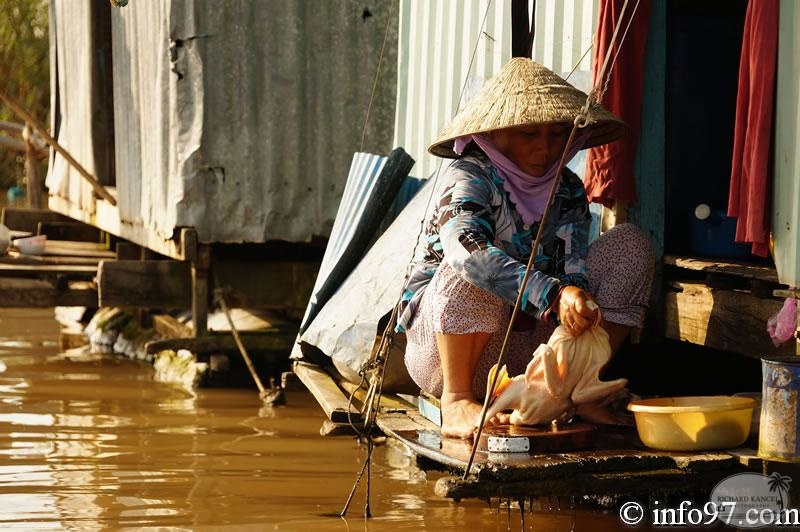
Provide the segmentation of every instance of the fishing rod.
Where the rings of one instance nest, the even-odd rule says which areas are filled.
[[[507,350],[508,342],[515,321],[519,313],[526,284],[530,273],[534,267],[534,261],[543,235],[545,224],[557,190],[561,180],[561,173],[566,163],[566,157],[573,142],[578,129],[590,126],[589,112],[592,107],[599,106],[602,98],[608,86],[613,68],[622,45],[639,4],[637,0],[611,64],[611,68],[606,72],[611,56],[610,51],[614,49],[621,25],[617,24],[612,36],[609,49],[597,78],[597,82],[587,96],[585,104],[574,120],[570,135],[565,145],[541,220],[521,284],[499,354],[496,367],[501,369],[503,360]],[[490,385],[487,389],[476,433],[473,437],[473,443],[468,461],[462,479],[467,479],[471,470],[485,421],[486,415],[501,371],[495,371]],[[621,9],[619,21],[623,19],[629,0],[625,0]]]

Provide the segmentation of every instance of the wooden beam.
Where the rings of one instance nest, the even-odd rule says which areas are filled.
[[[23,231],[36,234],[39,222],[72,222],[75,221],[59,213],[45,209],[34,209],[5,207],[0,214],[0,222],[12,230]]]
[[[100,243],[101,239],[101,234],[100,230],[93,226],[76,221],[65,222],[59,221],[40,221],[37,225],[36,234],[42,235],[46,235],[49,240],[78,241],[85,242]]]
[[[100,306],[109,307],[134,308],[161,308],[165,309],[188,308],[191,302],[191,286],[189,270],[189,264],[180,261],[164,260],[141,261],[131,260],[100,261],[97,278]]]
[[[195,337],[200,337],[205,336],[208,332],[209,287],[209,271],[210,251],[207,245],[198,246],[197,255],[191,262],[192,320]]]
[[[318,402],[322,408],[329,420],[335,423],[347,423],[349,418],[354,422],[362,422],[361,415],[355,407],[350,405],[348,409],[348,399],[330,375],[317,365],[297,361],[293,365],[293,369],[296,374]]]
[[[319,266],[317,262],[283,261],[215,261],[213,267],[224,291],[225,300],[231,308],[305,308],[311,295]]]
[[[700,259],[689,257],[685,257],[666,255],[662,258],[665,265],[707,273],[722,274],[730,275],[750,279],[755,279],[771,283],[780,284],[776,270],[773,268],[735,261],[725,261],[709,259]]]
[[[665,294],[666,312],[665,334],[667,337],[753,357],[759,357],[794,353],[794,345],[790,342],[778,348],[773,345],[766,331],[766,320],[781,308],[783,302],[773,299],[763,299],[742,291],[717,290],[700,283],[673,282],[671,291]]]
[[[131,223],[120,218],[119,210],[105,201],[99,199],[95,204],[96,212],[84,209],[77,203],[72,203],[69,199],[51,195],[48,199],[48,205],[53,210],[68,216],[72,219],[81,221],[94,226],[101,230],[155,251],[163,255],[178,260],[183,260],[176,240],[172,239],[165,240],[151,228],[138,223]]]
[[[9,250],[6,256],[0,256],[0,263],[19,264],[29,264],[33,265],[37,264],[60,265],[84,265],[97,267],[99,263],[103,259],[96,257],[55,256],[46,256],[24,255],[14,250]]]
[[[191,328],[176,319],[168,314],[152,315],[152,317],[154,330],[163,337],[170,338],[188,338],[193,336],[193,332]]]
[[[213,333],[202,337],[174,338],[149,342],[145,347],[147,354],[153,354],[165,350],[176,350],[184,349],[201,354],[228,351],[239,351],[231,332]],[[240,337],[248,351],[258,352],[271,351],[285,352],[287,355],[297,335],[273,332],[240,332]]]
[[[7,277],[35,277],[44,275],[47,276],[63,276],[85,278],[93,278],[97,272],[97,268],[92,266],[80,265],[48,265],[14,264],[0,263],[0,276]]]
[[[71,284],[64,287],[57,287],[50,283],[42,280],[32,279],[0,278],[0,308],[48,308],[58,306],[75,306],[94,307],[98,306],[97,292],[87,284],[81,285]]]

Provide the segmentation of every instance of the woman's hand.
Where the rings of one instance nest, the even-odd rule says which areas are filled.
[[[583,290],[574,286],[566,286],[560,293],[558,304],[558,316],[561,323],[573,336],[578,336],[591,327],[598,317],[598,306],[591,296]]]

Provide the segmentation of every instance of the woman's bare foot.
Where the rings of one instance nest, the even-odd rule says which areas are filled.
[[[469,439],[473,437],[474,432],[477,428],[477,421],[481,413],[482,407],[474,398],[471,393],[450,393],[444,392],[440,401],[441,406],[442,420],[441,435],[447,437],[453,437],[465,439]]]

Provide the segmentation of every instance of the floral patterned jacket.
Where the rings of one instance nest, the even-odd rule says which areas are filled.
[[[442,261],[446,260],[463,279],[494,294],[513,306],[518,295],[539,222],[531,226],[524,224],[505,191],[499,174],[484,154],[475,151],[455,161],[444,171],[437,204],[425,227],[424,234],[411,264],[408,281],[400,304],[397,331],[404,332],[411,324],[425,289]],[[548,316],[556,321],[555,313],[547,313],[562,286],[573,285],[588,290],[586,263],[591,218],[583,184],[576,174],[565,167],[535,261],[535,271],[530,274],[523,294],[521,311],[540,319]]]

